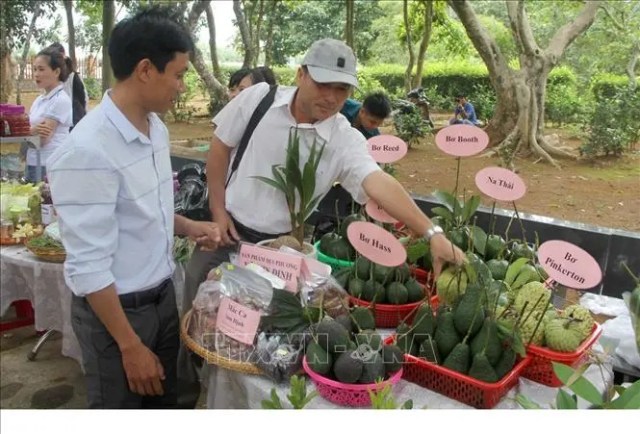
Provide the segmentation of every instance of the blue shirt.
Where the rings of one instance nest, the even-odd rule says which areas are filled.
[[[357,126],[359,127],[354,126],[357,119],[358,114],[362,106],[362,104],[355,100],[351,99],[347,99],[344,104],[342,109],[341,109],[340,113],[346,117],[352,127],[356,129],[362,133],[366,139],[376,136],[380,135],[379,129],[377,128],[370,130],[365,129],[362,125]]]
[[[114,282],[118,295],[152,288],[171,276],[175,267],[172,254],[174,226],[173,197],[173,183],[171,167],[169,134],[165,126],[156,114],[148,115],[150,133],[148,138],[137,130],[115,105],[107,92],[98,106],[86,115],[71,133],[67,144],[59,148],[49,159],[47,169],[54,206],[58,215],[61,237],[67,254],[64,270],[66,283],[76,295],[83,296],[101,290]]]
[[[467,102],[464,105],[464,110],[466,114],[466,120],[467,120],[475,124],[479,123],[478,122],[475,111],[474,107],[471,103]],[[462,112],[461,108],[457,105],[456,107],[455,114],[457,115],[461,113]]]

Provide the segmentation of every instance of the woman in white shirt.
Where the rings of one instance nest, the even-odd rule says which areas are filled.
[[[37,98],[32,105],[29,116],[31,128],[31,134],[40,136],[41,143],[40,160],[40,167],[38,168],[37,154],[35,149],[29,149],[27,153],[26,170],[25,178],[30,182],[34,182],[44,179],[46,162],[49,156],[60,146],[66,142],[72,122],[72,101],[64,90],[64,82],[68,75],[64,57],[60,52],[54,49],[48,48],[38,53],[34,63],[34,77],[38,88],[42,89],[46,92]],[[37,169],[42,170],[39,177]]]

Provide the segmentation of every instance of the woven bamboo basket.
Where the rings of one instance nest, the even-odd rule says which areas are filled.
[[[240,362],[224,357],[220,356],[214,351],[207,350],[198,344],[188,333],[190,320],[191,320],[192,312],[190,309],[184,316],[181,322],[181,331],[180,329],[181,339],[188,348],[201,357],[209,364],[216,365],[225,369],[251,375],[263,375],[263,372],[254,364],[246,362]]]
[[[40,259],[44,261],[58,263],[64,263],[66,258],[66,253],[64,249],[35,247],[29,245],[28,241],[25,245],[28,250],[33,254]]]

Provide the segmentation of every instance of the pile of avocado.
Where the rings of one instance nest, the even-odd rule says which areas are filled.
[[[349,314],[341,315],[333,319],[326,317],[318,324],[306,349],[306,361],[311,370],[321,375],[343,383],[355,384],[353,383],[369,384],[374,383],[378,380],[386,379],[401,368],[404,358],[402,351],[396,345],[384,345],[382,338],[375,330],[374,316],[369,309],[362,307],[356,307]]]
[[[352,223],[358,221],[366,221],[366,219],[361,213],[355,213],[346,217],[339,225],[338,229],[332,232],[327,233],[320,238],[319,251],[325,255],[339,260],[348,261],[354,261],[356,254],[355,250],[348,239],[347,232],[348,226]]]
[[[378,304],[386,304],[399,305],[417,302],[425,297],[425,288],[411,276],[409,265],[405,263],[397,267],[388,267],[373,263],[364,257],[360,256],[356,260],[352,268],[338,270],[334,275],[337,281],[354,297],[367,302],[374,302]]]
[[[486,300],[485,291],[476,283],[467,285],[466,290],[454,306],[443,304],[435,314],[427,301],[420,305],[411,325],[403,323],[396,328],[396,343],[403,352],[428,361],[488,383],[496,383],[512,369],[516,361],[516,353],[512,347],[513,337],[501,330]]]

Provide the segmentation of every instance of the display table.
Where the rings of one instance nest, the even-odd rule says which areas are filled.
[[[62,354],[72,358],[81,363],[81,353],[79,345],[71,326],[70,313],[72,292],[65,284],[62,264],[41,261],[22,246],[0,247],[0,315],[4,315],[13,301],[25,299],[30,300],[34,310],[35,322],[35,328],[40,331],[49,330],[54,330],[62,333]]]
[[[211,409],[261,409],[261,400],[270,399],[271,389],[275,387],[281,400],[285,406],[289,404],[286,397],[289,392],[289,383],[276,385],[266,377],[247,375],[211,366],[207,366],[202,374],[208,389],[207,398],[207,407]],[[402,380],[393,388],[396,402],[400,405],[409,399],[413,400],[413,409],[425,408],[434,409],[472,409],[472,407],[412,383]],[[555,401],[558,389],[549,387],[521,378],[518,385],[511,390],[495,408],[500,409],[521,409],[514,397],[519,393],[526,396],[544,408],[549,408]],[[601,367],[592,365],[583,375],[590,381],[603,393],[613,382],[612,366],[610,362]],[[317,395],[305,408],[343,409]],[[313,384],[307,377],[307,389],[308,393],[316,389]],[[586,408],[590,405],[579,398],[579,408]]]

